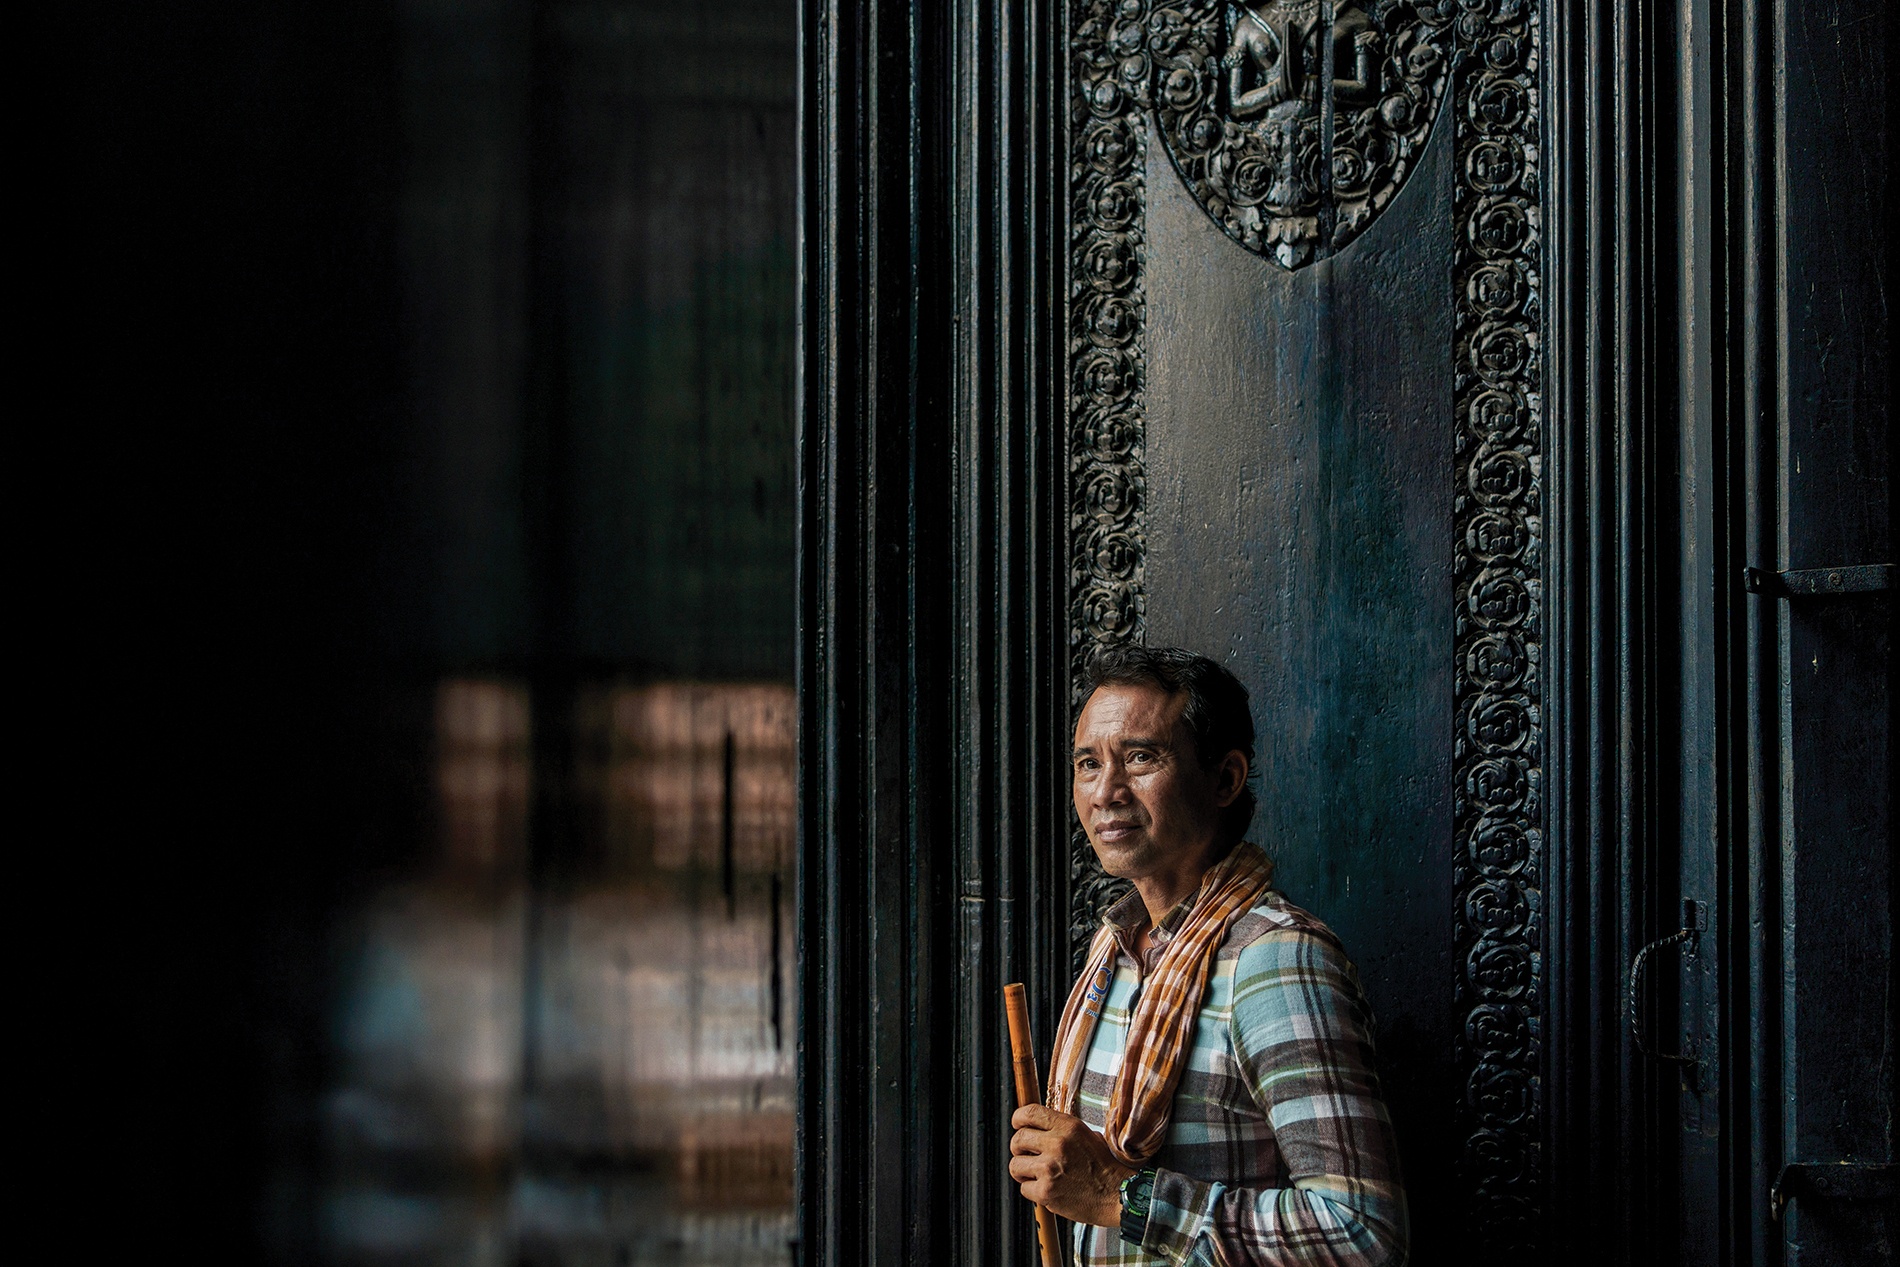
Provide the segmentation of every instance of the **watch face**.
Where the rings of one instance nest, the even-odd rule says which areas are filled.
[[[1152,1189],[1156,1176],[1154,1170],[1143,1170],[1125,1179],[1120,1186],[1120,1193],[1124,1209],[1134,1215],[1146,1215],[1151,1201]]]

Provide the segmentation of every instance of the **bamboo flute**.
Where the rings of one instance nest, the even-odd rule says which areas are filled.
[[[1040,1103],[1042,1097],[1030,1030],[1025,987],[1018,982],[1003,987],[1012,1057],[1018,1108]],[[1034,1207],[1043,1267],[1064,1267],[1056,1232],[1054,1218],[1041,1204]]]

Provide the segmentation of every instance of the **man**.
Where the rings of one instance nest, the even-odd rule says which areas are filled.
[[[1075,1222],[1078,1264],[1398,1264],[1407,1256],[1408,1218],[1392,1132],[1373,1067],[1372,1018],[1351,963],[1331,930],[1270,887],[1271,862],[1244,838],[1255,808],[1247,783],[1255,737],[1245,687],[1212,660],[1177,649],[1125,647],[1106,652],[1095,664],[1073,741],[1074,808],[1106,872],[1132,881],[1135,891],[1110,909],[1062,1017],[1050,1071],[1048,1104],[1016,1111],[1010,1172],[1026,1197]]]

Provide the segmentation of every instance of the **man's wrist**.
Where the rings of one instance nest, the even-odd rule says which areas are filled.
[[[1096,1188],[1097,1196],[1091,1211],[1079,1220],[1089,1225],[1110,1228],[1117,1228],[1121,1214],[1121,1184],[1136,1173],[1135,1169],[1112,1159],[1106,1169],[1105,1186]]]
[[[1135,1172],[1122,1181],[1119,1188],[1120,1217],[1119,1232],[1124,1241],[1137,1246],[1144,1242],[1148,1224],[1157,1172],[1156,1168],[1148,1167]]]

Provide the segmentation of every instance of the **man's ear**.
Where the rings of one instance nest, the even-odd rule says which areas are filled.
[[[1243,789],[1250,771],[1247,759],[1239,749],[1229,751],[1215,767],[1215,798],[1217,806],[1223,809],[1233,803]]]

